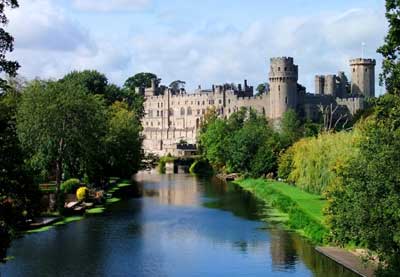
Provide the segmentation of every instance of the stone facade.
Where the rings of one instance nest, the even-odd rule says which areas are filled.
[[[143,119],[144,135],[144,149],[147,153],[180,155],[177,146],[183,141],[189,144],[196,144],[196,139],[203,117],[208,109],[213,107],[221,117],[228,117],[242,107],[251,108],[264,115],[273,121],[278,121],[287,110],[291,108],[311,119],[317,119],[320,115],[320,105],[339,105],[351,115],[364,108],[365,97],[374,97],[375,93],[374,71],[375,61],[368,59],[359,59],[351,60],[350,64],[352,71],[353,83],[349,83],[344,73],[339,71],[338,75],[315,76],[316,94],[307,93],[304,87],[298,84],[298,67],[291,57],[271,58],[269,78],[269,92],[255,96],[253,88],[245,81],[243,85],[233,86],[214,86],[209,90],[198,89],[193,93],[188,93],[184,90],[174,91],[168,88],[158,86],[156,80],[153,81],[151,87],[140,90],[145,96],[145,115]]]

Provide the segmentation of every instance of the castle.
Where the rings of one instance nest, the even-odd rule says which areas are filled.
[[[176,90],[159,86],[157,80],[152,80],[151,88],[144,88],[139,90],[145,97],[144,109],[145,115],[142,122],[144,139],[143,145],[145,153],[153,153],[161,156],[169,153],[173,155],[180,156],[195,151],[196,138],[203,118],[208,108],[214,107],[220,117],[228,117],[243,107],[251,108],[264,115],[272,121],[278,121],[288,109],[293,109],[306,118],[315,120],[320,117],[321,107],[332,105],[340,108],[351,116],[359,110],[364,109],[366,98],[375,97],[375,60],[361,58],[350,60],[351,75],[351,84],[348,80],[344,72],[340,72],[336,75],[315,76],[315,94],[307,93],[305,88],[298,84],[298,68],[292,57],[280,57],[270,59],[269,90],[258,95],[254,95],[254,89],[244,81],[244,85],[232,86],[214,86],[209,90],[198,89],[193,93],[188,93],[184,90]],[[186,144],[180,144],[183,140]]]

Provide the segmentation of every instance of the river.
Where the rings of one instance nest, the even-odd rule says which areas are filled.
[[[139,194],[109,206],[104,214],[91,216],[83,220],[54,228],[46,232],[27,235],[14,241],[7,254],[14,258],[0,267],[1,276],[130,276],[324,276],[356,276],[349,271],[315,251],[313,246],[296,234],[259,220],[266,215],[264,205],[245,192],[233,185],[220,182],[216,179],[201,179],[187,175],[161,175],[145,173],[139,173],[136,178]]]

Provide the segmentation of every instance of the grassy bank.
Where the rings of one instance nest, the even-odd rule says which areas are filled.
[[[246,179],[235,181],[235,183],[250,192],[276,209],[288,215],[287,218],[284,222],[287,227],[300,233],[315,243],[322,244],[327,233],[327,229],[324,225],[323,207],[328,203],[319,196],[307,193],[295,187],[285,183],[260,179]]]

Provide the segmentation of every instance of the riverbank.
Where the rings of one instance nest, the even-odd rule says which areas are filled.
[[[41,227],[28,230],[24,233],[30,234],[33,233],[44,232],[49,230],[57,226],[64,225],[72,222],[79,221],[83,219],[87,216],[98,214],[105,212],[106,206],[120,201],[122,199],[116,196],[121,189],[132,186],[131,182],[125,181],[116,182],[116,183],[108,188],[104,193],[109,196],[104,202],[103,204],[99,204],[89,209],[86,209],[83,215],[62,216],[58,213],[52,214],[59,219],[55,222]]]
[[[323,209],[327,202],[319,196],[307,193],[293,186],[281,182],[258,179],[244,179],[234,181],[235,184],[252,193],[258,198],[259,198],[286,215],[280,217],[282,223],[289,228],[300,233],[314,243],[319,244],[323,244],[327,231],[328,231],[324,223]]]
[[[324,247],[316,247],[317,251],[354,272],[362,276],[374,276],[373,273],[376,269],[378,265],[371,263],[365,263],[361,254],[341,248],[328,246],[325,239],[328,229],[324,222],[324,216],[323,211],[328,202],[320,196],[305,192],[294,186],[281,182],[271,180],[259,179],[242,179],[232,182],[263,201],[276,210],[267,215],[268,219],[273,218],[278,214],[278,222],[282,223],[288,228],[299,233],[310,240],[314,243]],[[272,222],[277,221],[273,219]]]

